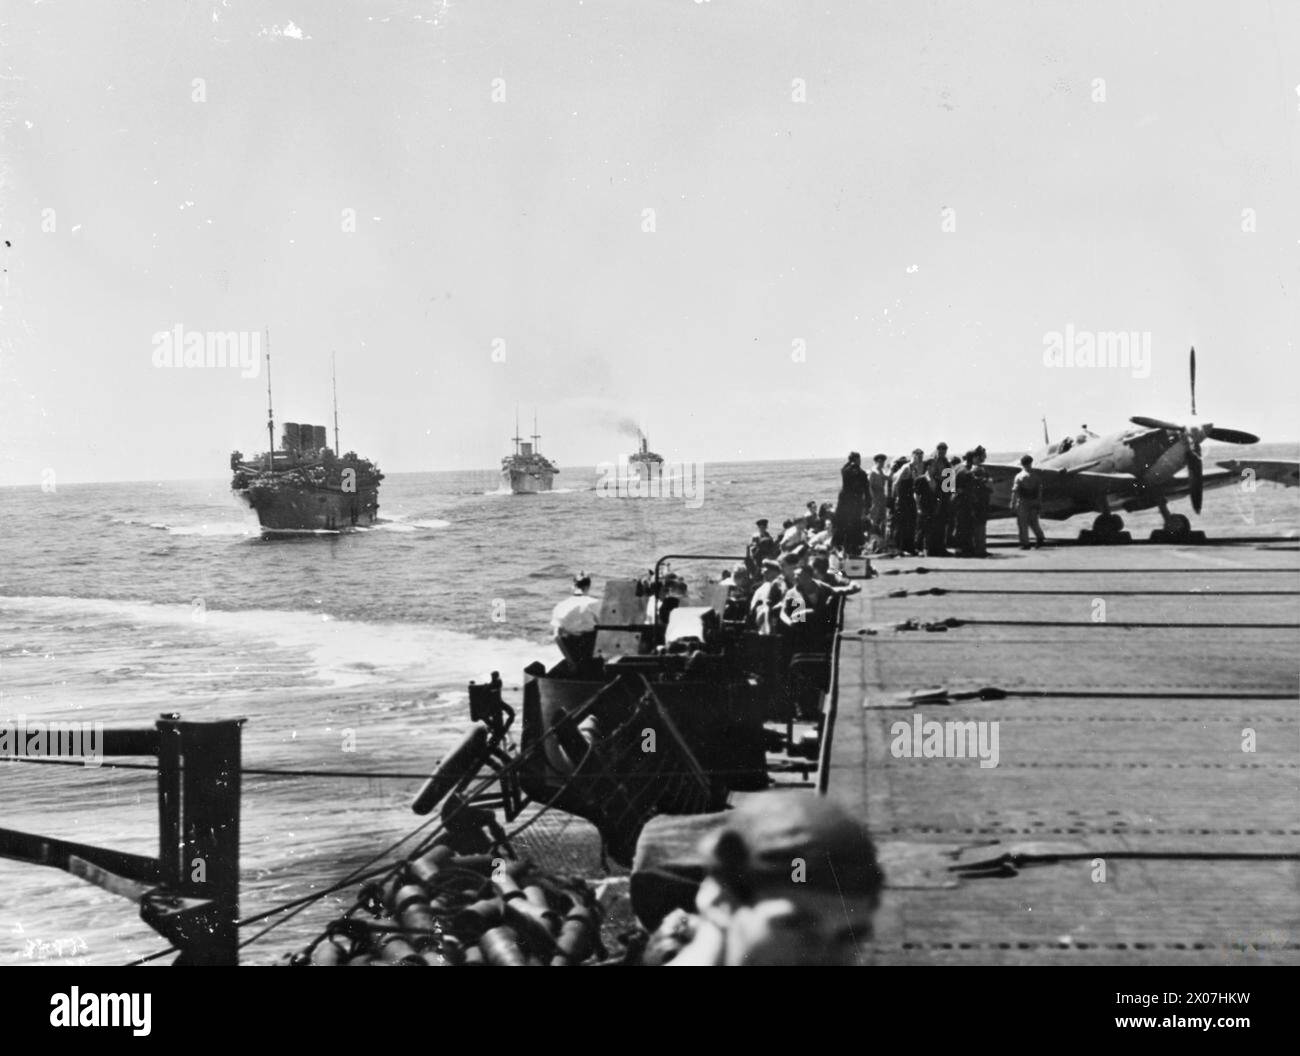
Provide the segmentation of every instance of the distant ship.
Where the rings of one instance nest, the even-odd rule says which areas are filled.
[[[374,525],[378,515],[378,487],[384,476],[374,463],[351,452],[338,457],[338,426],[336,385],[334,414],[335,448],[328,447],[326,426],[285,422],[283,426],[280,450],[274,450],[274,420],[271,402],[269,338],[266,357],[268,378],[268,434],[271,450],[246,461],[240,451],[231,454],[232,490],[256,512],[263,532],[298,532],[320,530],[341,530]]]
[[[642,431],[639,441],[639,450],[628,457],[629,474],[636,474],[639,478],[646,479],[653,478],[661,473],[664,460],[661,455],[648,450],[648,439]]]
[[[515,453],[502,459],[502,478],[513,494],[527,494],[551,491],[554,477],[560,470],[553,462],[541,455],[538,442],[540,438],[535,417],[534,432],[531,436],[531,443],[523,442],[516,418]]]

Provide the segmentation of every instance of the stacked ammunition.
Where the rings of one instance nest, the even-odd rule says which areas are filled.
[[[316,942],[290,959],[294,965],[388,965],[433,966],[484,965],[550,966],[577,965],[606,956],[600,942],[600,914],[590,889],[580,880],[554,877],[536,870],[531,864],[488,855],[457,856],[451,848],[441,844],[419,857],[404,863],[388,877],[365,885],[352,912],[333,922]]]

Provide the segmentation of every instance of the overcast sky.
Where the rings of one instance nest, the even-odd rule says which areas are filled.
[[[1289,3],[838,2],[645,0],[71,3],[6,3],[0,230],[8,241],[0,339],[0,484],[37,484],[48,468],[62,481],[220,477],[231,449],[264,450],[265,377],[241,378],[239,369],[155,367],[155,333],[271,330],[277,419],[328,422],[330,350],[338,352],[343,443],[394,471],[490,467],[508,450],[515,407],[540,413],[544,451],[568,466],[612,460],[629,449],[620,418],[646,421],[652,446],[671,459],[708,461],[842,456],[849,447],[896,452],[937,441],[1012,450],[1082,422],[1105,432],[1135,414],[1178,416],[1187,412],[1187,346],[1197,345],[1200,414],[1271,440],[1295,439],[1300,401],[1296,301],[1300,251],[1300,5]],[[1065,329],[1149,333],[1152,370],[1046,367],[1045,338]]]

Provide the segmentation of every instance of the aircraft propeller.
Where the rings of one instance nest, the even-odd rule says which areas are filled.
[[[1196,413],[1196,362],[1194,346],[1190,351],[1189,372],[1191,403],[1191,417],[1189,422],[1181,423],[1144,416],[1133,416],[1130,421],[1145,428],[1162,429],[1179,433],[1188,443],[1187,459],[1190,487],[1190,497],[1194,511],[1199,514],[1201,510],[1203,491],[1203,469],[1200,445],[1206,439],[1235,444],[1257,444],[1260,437],[1244,431],[1216,427],[1212,423],[1199,420]]]

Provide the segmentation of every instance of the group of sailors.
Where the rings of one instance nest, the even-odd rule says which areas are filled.
[[[723,620],[744,623],[745,627],[762,635],[785,634],[802,638],[833,630],[834,610],[833,603],[838,596],[858,592],[862,588],[831,567],[828,553],[805,546],[760,558],[754,568],[748,563],[736,565],[722,581],[730,589]]]
[[[983,445],[966,451],[962,457],[950,456],[947,444],[940,441],[928,458],[922,448],[915,448],[909,456],[898,456],[891,465],[886,454],[875,454],[871,471],[862,469],[860,453],[851,451],[841,471],[842,485],[834,512],[833,546],[853,555],[867,550],[913,555],[987,557],[986,527],[993,490],[991,477],[984,465],[988,457]]]

